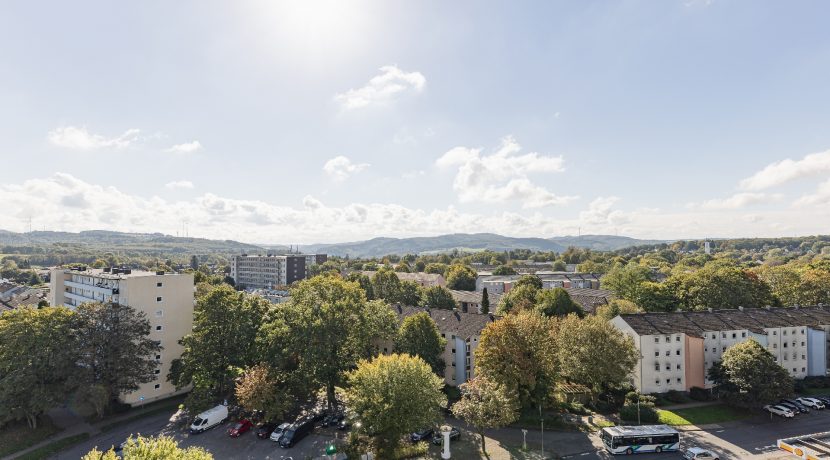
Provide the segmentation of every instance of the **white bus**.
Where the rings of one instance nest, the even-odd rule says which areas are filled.
[[[602,429],[600,436],[607,450],[613,454],[630,454],[644,452],[654,452],[677,451],[679,447],[679,433],[674,429],[665,425],[643,425],[641,426],[623,426],[607,427]]]

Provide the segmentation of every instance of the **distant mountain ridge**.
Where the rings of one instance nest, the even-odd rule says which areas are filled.
[[[130,233],[100,230],[83,231],[76,233],[69,232],[39,231],[20,233],[0,230],[0,246],[35,246],[59,244],[80,246],[99,249],[116,250],[131,250],[149,252],[153,251],[162,252],[191,253],[234,253],[262,251],[262,247],[230,240],[214,240],[199,238],[170,236],[160,233]]]
[[[429,237],[396,238],[380,237],[364,241],[343,243],[302,245],[300,247],[304,252],[311,253],[323,252],[331,255],[355,257],[378,257],[391,254],[412,254],[449,252],[455,249],[462,251],[478,251],[483,250],[502,251],[516,249],[527,249],[537,251],[548,251],[563,252],[570,246],[585,247],[600,251],[613,250],[631,246],[656,243],[656,241],[606,235],[590,235],[575,237],[535,238],[522,238],[508,237],[491,233],[478,233],[474,234],[452,234]]]

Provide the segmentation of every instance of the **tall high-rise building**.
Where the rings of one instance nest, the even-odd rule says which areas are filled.
[[[56,268],[51,271],[50,305],[64,305],[72,309],[86,302],[110,302],[131,307],[145,314],[151,325],[150,338],[159,342],[163,349],[154,357],[158,363],[155,380],[141,385],[137,391],[120,395],[122,401],[129,404],[144,403],[170,396],[178,393],[174,384],[166,380],[171,362],[181,356],[184,348],[177,342],[192,331],[194,303],[194,278],[192,274],[178,274],[142,271],[115,268],[91,269],[81,267],[72,269]]]
[[[248,288],[256,288],[265,289],[289,285],[294,282],[304,279],[308,276],[308,270],[311,266],[324,263],[327,259],[327,254],[252,255],[243,254],[235,256],[231,259],[231,276],[234,280],[236,285]]]

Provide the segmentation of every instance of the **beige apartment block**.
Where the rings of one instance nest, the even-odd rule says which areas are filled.
[[[194,302],[194,283],[192,274],[180,274],[112,268],[98,269],[76,269],[54,268],[51,272],[51,305],[63,305],[73,308],[87,302],[112,302],[131,307],[145,314],[151,325],[150,338],[159,342],[163,348],[155,358],[158,363],[155,380],[141,385],[137,391],[121,395],[122,401],[129,404],[142,404],[174,395],[180,392],[166,378],[172,361],[182,355],[183,347],[177,342],[184,336],[190,333],[192,329]]]

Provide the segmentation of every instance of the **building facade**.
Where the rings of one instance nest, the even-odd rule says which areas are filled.
[[[485,315],[473,313],[464,313],[457,310],[431,309],[397,305],[392,307],[401,322],[407,317],[420,312],[426,312],[435,322],[442,336],[447,341],[442,357],[445,363],[444,380],[447,385],[456,386],[464,383],[475,376],[475,353],[479,344],[481,331],[491,322],[495,320],[494,315]],[[384,354],[394,353],[394,343],[390,341],[382,341],[377,344],[378,352]]]
[[[706,378],[713,363],[720,361],[724,352],[733,345],[751,339],[755,340],[772,354],[776,362],[797,380],[809,376],[824,376],[827,372],[828,333],[830,329],[830,307],[762,308],[689,312],[627,314],[618,316],[611,320],[616,327],[631,337],[641,357],[632,375],[632,383],[641,393],[657,393],[672,390],[686,391],[693,387],[710,388],[713,383]]]
[[[539,271],[532,275],[537,277],[542,281],[543,289],[564,288],[593,289],[599,289],[600,285],[599,279],[600,275],[592,273],[579,273],[557,272]],[[476,291],[480,291],[487,287],[488,293],[501,294],[508,293],[513,286],[523,275],[493,275],[480,273],[476,281]]]
[[[237,286],[261,289],[271,289],[281,286],[287,286],[308,277],[308,270],[311,266],[324,263],[327,259],[327,254],[250,255],[242,254],[231,258],[231,276]]]
[[[122,401],[128,404],[145,403],[171,396],[182,391],[176,389],[174,384],[166,380],[171,362],[181,356],[183,348],[179,343],[180,339],[192,331],[194,303],[194,283],[192,274],[178,274],[116,269],[89,269],[82,267],[76,269],[54,268],[51,273],[50,304],[54,306],[62,305],[72,308],[88,302],[115,303],[131,307],[145,314],[151,325],[150,339],[160,342],[162,349],[155,357],[157,364],[155,380],[141,385],[137,391],[121,395]]]

